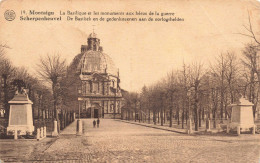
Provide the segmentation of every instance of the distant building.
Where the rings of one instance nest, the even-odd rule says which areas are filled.
[[[80,111],[81,117],[92,118],[121,118],[122,94],[121,95],[119,70],[115,66],[111,58],[107,54],[103,53],[103,49],[100,45],[100,40],[94,32],[89,35],[87,41],[87,45],[81,45],[81,53],[76,56],[73,61],[68,70],[70,74],[67,84],[69,82],[73,83],[70,89],[78,98],[76,99],[72,96],[73,101],[69,104],[73,106],[77,105],[78,108],[75,108],[76,112]],[[72,77],[74,79],[71,81]],[[73,96],[73,93],[70,94]],[[73,102],[75,105],[72,105]],[[75,94],[75,90],[77,93]]]

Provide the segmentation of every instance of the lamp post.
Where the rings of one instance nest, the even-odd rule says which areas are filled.
[[[82,121],[80,119],[80,101],[79,96],[81,93],[81,89],[79,85],[77,89],[78,97],[78,112],[79,116],[78,114],[77,127],[77,131],[76,135],[80,136],[82,133]]]
[[[80,101],[79,96],[80,96],[82,92],[80,87],[79,85],[77,89],[78,99],[78,112],[79,116],[78,114],[78,121],[80,118]]]

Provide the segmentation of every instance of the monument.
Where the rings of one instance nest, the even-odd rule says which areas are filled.
[[[231,129],[237,129],[238,136],[239,134],[240,136],[240,131],[247,131],[251,129],[252,127],[252,133],[255,134],[255,126],[254,122],[253,113],[252,107],[254,104],[250,102],[243,97],[241,97],[237,103],[231,105],[232,107],[231,121],[229,125],[228,123],[227,133]]]
[[[28,96],[25,90],[26,89],[21,88],[20,90],[18,89],[13,99],[8,102],[10,105],[9,119],[8,123],[7,132],[10,131],[14,131],[16,132],[20,130],[20,134],[24,136],[27,132],[32,133],[34,130],[33,122],[32,109],[32,104],[33,104],[31,100],[29,100]]]

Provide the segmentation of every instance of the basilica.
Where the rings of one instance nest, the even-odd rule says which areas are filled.
[[[100,40],[93,31],[87,38],[87,45],[81,45],[80,53],[74,59],[70,66],[69,71],[71,71],[71,77],[68,77],[68,82],[72,76],[73,80],[70,92],[78,91],[74,95],[78,98],[71,98],[75,100],[70,102],[70,104],[75,103],[74,108],[76,105],[75,111],[79,114],[81,118],[121,118],[122,96],[120,86],[120,81],[119,70],[115,66],[113,61],[108,55],[103,52],[103,48],[100,45]],[[69,94],[73,95],[73,93]]]

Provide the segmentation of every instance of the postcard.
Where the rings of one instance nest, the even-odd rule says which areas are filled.
[[[220,0],[134,0],[130,1],[122,0],[44,0],[1,0],[0,6],[0,162],[159,162],[259,162],[260,86],[260,2],[256,0],[230,1]]]

